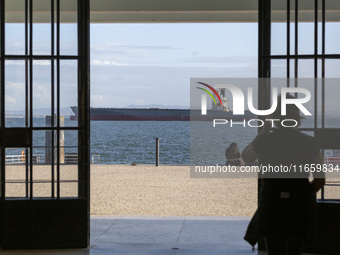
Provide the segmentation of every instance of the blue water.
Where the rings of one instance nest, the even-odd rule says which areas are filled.
[[[99,155],[101,164],[155,164],[155,137],[160,138],[160,164],[189,164],[189,146],[190,126],[189,122],[171,122],[149,121],[91,121],[91,155]],[[33,131],[33,155],[44,155],[45,151],[46,138],[46,130],[40,130],[38,131]],[[78,137],[78,132],[73,130],[68,130],[64,132],[64,145],[65,153],[77,153]],[[6,118],[6,127],[24,127],[25,123],[23,118]],[[33,122],[33,126],[38,127],[46,127],[45,118],[34,118]],[[22,148],[6,149],[6,155],[21,155]],[[76,126],[77,122],[65,117],[64,127],[69,127]]]
[[[160,164],[171,164],[186,165],[190,164],[190,122],[180,122],[172,121],[168,122],[154,121],[91,121],[91,155],[100,155],[100,164],[155,164],[155,138],[160,137]],[[204,133],[204,129],[199,129],[200,135],[206,136],[212,138],[208,141],[216,140],[223,141],[219,152],[219,161],[222,165],[225,161],[224,150],[232,142],[236,142],[241,150],[245,148],[249,142],[251,142],[257,133],[257,128],[233,128],[232,130],[224,129],[218,134],[208,134]],[[45,154],[45,144],[46,130],[34,131],[33,136],[33,154]],[[64,131],[65,141],[65,153],[77,153],[78,137],[77,131]],[[22,118],[8,118],[6,121],[6,127],[23,127],[24,123]],[[340,118],[326,119],[326,127],[340,128]],[[44,118],[34,118],[34,126],[42,127],[46,126]],[[199,148],[205,156],[209,151],[209,144],[200,144]],[[77,122],[65,118],[65,127],[76,126]],[[312,127],[313,122],[310,118],[303,121],[303,127]],[[8,155],[21,153],[21,149],[10,149],[6,154]],[[215,150],[210,153],[216,153]]]
[[[112,164],[155,164],[155,137],[160,138],[160,164],[189,164],[189,146],[190,126],[189,122],[138,121],[91,121],[91,154],[100,154],[101,163]]]

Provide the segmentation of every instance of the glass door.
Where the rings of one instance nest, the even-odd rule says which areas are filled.
[[[323,153],[325,163],[329,166],[336,168],[340,165],[340,106],[338,98],[340,91],[339,81],[340,76],[338,71],[340,66],[340,49],[335,34],[340,28],[340,20],[339,15],[335,15],[340,9],[338,1],[328,0],[259,0],[259,78],[269,78],[259,85],[259,105],[264,109],[268,109],[271,103],[270,98],[272,84],[275,82],[275,78],[281,78],[284,82],[282,86],[308,89],[311,93],[312,97],[308,106],[312,113],[312,117],[305,117],[299,130],[316,138]],[[319,216],[318,221],[319,226],[317,238],[309,243],[305,250],[321,253],[339,250],[338,240],[340,236],[339,228],[340,222],[337,216],[340,210],[340,184],[338,175],[333,175],[329,179],[326,173],[326,186],[318,195]]]
[[[80,0],[1,0],[0,61],[1,86],[0,103],[0,160],[1,164],[0,175],[1,216],[0,245],[4,248],[86,247],[88,243],[89,201],[89,80],[89,2]],[[79,117],[75,120],[70,120],[71,110],[74,106],[78,108]]]

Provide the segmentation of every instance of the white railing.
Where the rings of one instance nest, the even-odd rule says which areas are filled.
[[[6,158],[5,163],[8,164],[24,164],[26,161],[26,155],[6,155]],[[78,162],[78,155],[76,154],[65,154],[65,164],[77,164]],[[45,155],[41,154],[36,154],[38,155],[33,155],[33,164],[42,164],[46,163],[45,160]],[[99,164],[100,162],[100,155],[94,154],[96,155],[92,155],[91,163],[94,164]]]
[[[24,163],[26,158],[25,155],[10,155],[6,156],[6,158],[5,163],[8,164],[18,164],[22,163],[22,164]]]
[[[5,163],[8,164],[24,164],[26,160],[26,155],[6,155],[6,158]],[[37,155],[33,155],[33,163],[40,164],[45,162],[45,155],[39,154]]]

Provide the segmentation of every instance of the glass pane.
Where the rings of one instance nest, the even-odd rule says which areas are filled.
[[[294,12],[291,12],[291,16],[290,31],[290,54],[293,55],[295,54],[295,31],[294,14],[295,16]]]
[[[51,23],[50,25],[51,19],[51,1],[47,1],[33,0],[33,54],[38,55],[51,55]]]
[[[304,11],[299,11],[298,14],[298,21],[299,19],[298,28],[298,53],[301,54],[314,54],[314,1],[301,1],[303,2],[299,2],[299,10],[306,10]]]
[[[78,131],[68,130],[61,130],[60,133],[60,147],[62,152],[63,150],[64,160],[60,162],[65,164],[72,165],[78,165]]]
[[[49,130],[41,130],[37,131],[33,131],[33,162],[34,166],[33,171],[33,193],[34,197],[51,197],[52,181],[52,166],[51,166],[53,154],[52,145],[52,134],[56,132]],[[53,157],[56,157],[56,152]]]
[[[326,22],[325,27],[325,53],[328,54],[338,54],[340,53],[340,49],[339,40],[338,36],[340,28],[340,23],[339,21],[338,12],[334,12],[334,11],[330,9],[326,12],[325,16]],[[326,1],[326,10],[329,8],[328,3],[330,3],[330,1]]]
[[[61,182],[60,185],[60,197],[78,197],[78,183],[76,182]]]
[[[287,35],[286,23],[272,23],[271,38],[271,54],[274,55],[286,55],[287,51],[287,44],[286,33]]]
[[[26,163],[26,158],[28,161],[28,158],[26,154],[26,148],[7,148],[6,151],[6,161],[5,159],[6,165],[6,181],[12,180],[11,181],[17,180],[20,181],[24,181],[26,177]]]
[[[78,182],[79,178],[78,173],[78,162],[79,158],[78,151],[78,131],[70,130],[60,130],[60,135],[63,139],[60,140],[61,152],[62,156],[60,162],[60,181],[61,179],[60,188],[60,197],[78,197]]]
[[[77,49],[78,51],[77,42],[78,37],[77,28],[77,0],[61,0],[60,3],[61,14],[60,17],[61,22],[60,27],[60,55],[78,55]]]
[[[311,98],[309,101],[309,102],[303,104],[306,109],[313,115],[311,116],[305,116],[302,114],[303,117],[301,121],[301,128],[313,128],[314,126],[314,110],[315,106],[314,93],[314,88],[315,80],[313,79],[298,79],[298,87],[307,89],[311,94]],[[301,95],[299,92],[297,96],[300,97]],[[314,133],[309,134],[310,135]]]
[[[6,127],[24,127],[26,119],[25,116],[25,65],[25,61],[21,60],[6,60],[5,63],[5,123]]]
[[[318,15],[319,20],[318,25],[318,54],[322,54],[322,24],[321,20],[322,16],[321,17],[322,13],[320,11]]]
[[[51,116],[51,61],[47,60],[34,60],[33,63],[33,126],[51,126],[51,123],[46,123],[45,116],[47,115]]]
[[[325,77],[328,78],[340,78],[340,71],[339,73],[340,67],[340,59],[328,59],[326,60],[325,61]]]
[[[50,197],[51,195],[52,177],[51,167],[50,163],[52,162],[46,162],[46,153],[52,150],[47,147],[45,149],[45,155],[41,153],[41,148],[37,149],[33,149],[33,165],[34,163],[33,170],[33,196],[36,197]],[[45,162],[44,160],[45,157]]]
[[[340,126],[340,103],[338,95],[340,95],[340,88],[339,83],[340,79],[324,79],[325,93],[325,127],[334,128],[339,128]]]
[[[287,65],[287,61],[285,60],[271,60],[271,78],[286,78],[287,76],[287,70],[286,72]]]
[[[6,197],[9,198],[14,197],[19,198],[26,197],[26,188],[25,183],[6,183],[5,190]]]
[[[5,20],[5,50],[6,54],[23,55],[25,54],[25,22],[24,24],[25,18],[25,0],[5,0],[5,13],[6,11]]]
[[[287,24],[286,26],[287,18],[287,6],[286,1],[276,0],[272,0],[271,3],[272,12],[271,19],[272,17],[271,30],[271,54],[274,55],[286,55],[287,51]]]
[[[33,165],[50,164],[52,161],[52,131],[48,130],[41,130],[37,131],[33,131]]]
[[[33,156],[37,156],[37,160],[32,163],[38,164],[51,164],[53,157],[56,164],[57,162],[57,139],[58,139],[57,135],[57,131],[45,130],[41,130],[37,131],[33,131],[33,144],[34,152]],[[78,132],[76,131],[60,131],[60,151],[59,155],[60,159],[60,163],[63,164],[67,161],[67,156],[65,152],[65,139],[64,132],[68,133],[69,132]],[[78,158],[72,162],[78,163]],[[72,139],[74,138],[67,135],[68,139]],[[54,146],[54,152],[53,154],[52,145]],[[55,134],[53,139],[52,134]],[[78,151],[75,149],[75,153]],[[74,152],[70,152],[73,153],[74,155]]]
[[[294,78],[295,76],[295,60],[290,60],[290,78]]]
[[[60,115],[65,117],[65,126],[78,126],[78,120],[70,121],[70,117],[72,113],[71,107],[77,106],[78,96],[78,74],[77,70],[78,66],[76,60],[67,60],[63,61],[60,61]]]
[[[35,198],[40,197],[51,197],[51,181],[50,179],[47,181],[43,181],[35,182],[33,185],[33,193]],[[45,170],[49,170],[45,167],[41,166],[38,167],[41,168],[45,168],[43,169],[38,169],[42,172],[44,172],[45,175],[49,173],[51,171],[44,171]]]
[[[314,60],[305,59],[302,59],[298,60],[298,78],[314,78]]]
[[[78,131],[72,130],[61,130],[60,133],[60,137],[65,139],[62,140],[61,138],[60,142],[60,146],[62,147],[69,148],[73,148],[73,147],[77,148],[78,146]]]
[[[6,197],[24,197],[28,196],[29,188],[28,184],[29,180],[29,162],[30,152],[29,148],[5,148],[5,167]]]

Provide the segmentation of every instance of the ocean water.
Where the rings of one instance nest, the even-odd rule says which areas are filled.
[[[169,122],[164,121],[91,121],[91,154],[100,154],[100,162],[107,164],[155,164],[155,138],[160,138],[160,164],[189,164],[190,154],[189,138],[190,136],[190,123],[173,121]]]
[[[91,155],[99,155],[99,163],[104,164],[155,164],[155,138],[160,138],[160,164],[189,165],[190,148],[189,144],[190,128],[189,122],[171,122],[149,121],[91,121]],[[40,130],[38,131],[33,131],[33,155],[44,155],[46,148],[46,130]],[[77,153],[78,135],[77,131],[72,130],[63,132],[64,140],[64,149],[67,154]],[[6,118],[6,127],[24,127],[25,123],[23,118]],[[33,123],[34,127],[46,127],[45,118],[34,118]],[[20,155],[23,148],[11,148],[6,150],[6,155]],[[64,122],[64,127],[73,127],[77,125],[77,122],[65,117]],[[96,156],[94,161],[98,163]]]
[[[155,164],[155,137],[160,138],[160,164],[185,165],[190,164],[190,143],[194,143],[197,141],[190,141],[190,129],[193,132],[200,132],[200,136],[208,137],[207,142],[198,146],[199,152],[198,157],[203,157],[210,153],[214,154],[218,153],[218,163],[223,164],[225,161],[224,151],[232,142],[236,142],[241,151],[253,140],[257,133],[257,129],[246,127],[232,128],[222,127],[215,133],[206,133],[204,127],[211,122],[202,123],[202,128],[197,129],[197,122],[194,131],[190,122],[164,121],[91,121],[91,155],[100,155],[99,163],[104,164]],[[33,154],[45,154],[45,142],[46,133],[45,129],[33,132]],[[64,143],[65,153],[77,153],[78,136],[76,131],[65,131],[64,134],[65,139]],[[23,127],[23,119],[17,118],[10,118],[6,120],[6,127]],[[326,118],[326,127],[340,128],[340,118]],[[34,126],[45,127],[45,118],[34,118]],[[301,127],[312,127],[313,123],[313,119],[304,119]],[[65,117],[65,126],[76,126],[77,122]],[[216,150],[210,151],[210,144],[218,141],[220,148],[216,153]],[[21,153],[21,149],[10,149],[5,153],[8,155]]]

